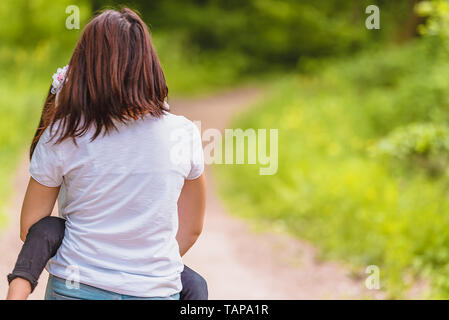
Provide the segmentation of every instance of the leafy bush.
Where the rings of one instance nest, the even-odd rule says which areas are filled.
[[[379,141],[373,150],[374,155],[386,156],[386,157],[400,162],[400,164],[407,166],[410,171],[416,168],[422,168],[428,173],[432,175],[439,175],[443,173],[448,173],[449,163],[449,128],[445,125],[436,125],[432,123],[424,124],[413,124],[396,129],[385,138]]]

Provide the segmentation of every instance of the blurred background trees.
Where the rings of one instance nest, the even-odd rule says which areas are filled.
[[[119,1],[85,0],[48,2],[43,0],[7,0],[0,2],[0,199],[3,204],[10,191],[10,176],[31,137],[54,71],[68,62],[81,30],[67,30],[65,7],[74,4],[80,7],[82,28],[97,11],[106,7],[124,4],[139,11],[149,26],[165,71],[171,96],[203,94],[249,82],[268,84],[267,98],[256,108],[235,120],[234,127],[279,128],[279,172],[274,176],[258,176],[258,168],[249,165],[216,167],[223,196],[235,214],[270,227],[274,226],[311,241],[322,249],[323,255],[351,262],[356,268],[373,264],[380,266],[383,288],[393,297],[403,297],[419,278],[428,280],[431,297],[449,298],[449,141],[449,46],[449,0],[420,1],[416,0],[226,0],[141,0]],[[365,7],[375,3],[380,9],[380,30],[367,30]]]
[[[297,68],[304,57],[317,58],[351,53],[373,44],[373,40],[395,40],[411,37],[415,32],[416,16],[413,9],[415,1],[377,1],[382,10],[382,28],[380,32],[367,32],[364,26],[366,16],[365,9],[373,1],[363,0],[301,0],[250,0],[246,1],[230,0],[226,1],[212,0],[190,0],[140,1],[136,0],[127,2],[138,9],[156,32],[167,32],[172,36],[182,39],[183,45],[195,52],[200,51],[205,54],[227,54],[234,58],[243,60],[243,72],[265,72],[271,69],[284,69]],[[94,10],[102,8],[104,1],[94,1]],[[109,4],[120,4],[120,1],[110,1]],[[404,31],[403,26],[412,24]]]

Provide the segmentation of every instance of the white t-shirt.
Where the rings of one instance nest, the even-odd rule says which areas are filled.
[[[49,273],[62,278],[72,280],[79,274],[79,282],[99,288],[123,294],[141,297],[167,297],[182,290],[180,278],[183,266],[175,236],[178,228],[177,203],[185,179],[196,179],[202,174],[204,167],[203,154],[199,130],[191,121],[181,116],[168,113],[157,119],[150,116],[125,124],[118,124],[118,130],[90,141],[92,131],[76,140],[76,146],[70,138],[58,144],[50,140],[50,130],[46,130],[40,139],[31,160],[30,173],[33,178],[43,185],[51,187],[61,186],[59,201],[59,214],[66,219],[66,230],[62,245],[47,266]]]

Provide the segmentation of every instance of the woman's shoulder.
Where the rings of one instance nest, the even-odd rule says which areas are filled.
[[[39,140],[43,143],[47,144],[51,142],[51,141],[55,141],[58,140],[58,135],[60,131],[59,128],[61,125],[61,120],[57,120],[52,124],[46,127],[43,132]]]
[[[164,120],[172,126],[182,128],[191,128],[195,125],[193,121],[189,119],[182,115],[177,115],[170,112],[166,112],[163,117]]]

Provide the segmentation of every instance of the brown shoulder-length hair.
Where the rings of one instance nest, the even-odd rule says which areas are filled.
[[[119,11],[107,10],[93,18],[86,26],[77,44],[69,64],[65,81],[56,98],[50,91],[45,102],[40,123],[31,147],[31,154],[43,131],[49,127],[56,138],[54,143],[58,143],[68,138],[75,138],[84,135],[92,125],[95,129],[91,139],[97,138],[103,131],[104,135],[115,128],[114,121],[125,122],[149,114],[155,117],[161,116],[167,109],[164,102],[168,94],[168,90],[163,72],[158,57],[152,44],[149,32],[146,25],[135,12],[127,8],[123,8]],[[52,128],[58,123],[55,132]]]

